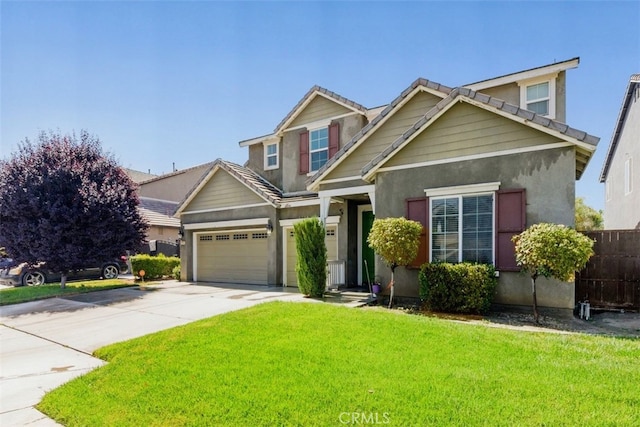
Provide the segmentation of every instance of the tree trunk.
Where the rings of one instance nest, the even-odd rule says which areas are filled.
[[[394,293],[394,272],[395,268],[392,268],[391,271],[390,293],[390,299],[388,308],[390,309],[392,308],[392,304]]]
[[[61,289],[65,289],[66,288],[66,284],[67,276],[66,274],[62,274],[61,277],[61,284],[60,282]]]
[[[534,319],[536,323],[539,323],[539,314],[537,306],[536,285],[536,283],[537,275],[532,275],[532,289],[533,305],[533,309]]]

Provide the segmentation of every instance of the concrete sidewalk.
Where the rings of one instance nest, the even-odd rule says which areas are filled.
[[[28,425],[47,426],[57,424],[33,408],[46,392],[105,363],[91,356],[92,352],[105,345],[130,339],[219,314],[252,306],[262,302],[275,300],[296,301],[309,301],[297,292],[287,292],[279,288],[245,285],[198,285],[169,281],[142,291],[136,287],[104,291],[0,307],[0,423],[3,427]]]

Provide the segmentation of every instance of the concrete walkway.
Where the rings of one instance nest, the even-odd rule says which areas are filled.
[[[265,301],[310,301],[295,291],[286,292],[279,288],[244,285],[198,285],[168,281],[147,290],[125,288],[0,307],[0,425],[4,427],[29,425],[50,426],[58,424],[33,408],[47,392],[104,364],[101,360],[91,356],[92,352],[105,345],[123,341],[219,314],[252,306]]]

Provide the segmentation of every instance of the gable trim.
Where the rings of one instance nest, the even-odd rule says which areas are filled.
[[[220,228],[239,227],[262,226],[266,227],[269,221],[268,217],[263,218],[257,218],[238,220],[221,221],[213,222],[200,223],[184,224],[184,230],[194,230],[211,229]]]
[[[258,203],[254,204],[240,205],[224,207],[217,208],[207,209],[192,211],[183,211],[182,213],[183,215],[194,214],[207,213],[223,211],[229,210],[244,209],[251,208],[255,207],[270,206],[270,204],[265,202],[266,203]]]
[[[428,86],[431,82],[426,81],[422,82],[420,79],[416,82],[401,94],[401,99],[397,98],[379,113],[372,121],[353,137],[351,141],[338,151],[337,156],[327,162],[326,168],[321,168],[311,179],[307,189],[311,191],[318,191],[320,184],[332,182],[330,181],[324,181],[321,179],[329,174],[342,163],[345,159],[349,157],[349,152],[353,152],[381,127],[398,111],[420,92],[426,92],[443,99],[449,94],[432,88]],[[450,91],[449,88],[436,84],[441,87],[446,91]],[[410,88],[415,85],[413,89]]]
[[[293,127],[283,128],[279,131],[282,133],[286,131],[286,132],[298,130],[307,129],[311,130],[316,129],[327,127],[335,120],[355,115],[362,114],[358,112],[351,112],[343,114],[336,116],[332,116],[332,117],[307,123]]]
[[[535,79],[570,69],[578,67],[580,60],[579,56],[568,60],[535,68],[481,81],[464,85],[462,86],[476,91],[480,91],[484,89],[500,86],[523,80]]]
[[[339,97],[332,92],[328,93],[324,93],[322,88],[318,86],[314,86],[311,91],[311,92],[306,95],[302,102],[295,106],[293,110],[288,115],[277,127],[274,133],[281,133],[283,130],[288,129],[288,125],[295,120],[295,119],[317,96],[321,96],[328,100],[344,107],[350,110],[354,113],[365,114],[366,108],[347,99],[342,97]],[[329,92],[325,88],[324,92]]]
[[[388,147],[362,168],[363,179],[370,182],[374,174],[388,161],[451,108],[459,102],[465,102],[511,120],[568,142],[590,153],[594,152],[599,139],[581,131],[572,128],[567,125],[522,109],[495,98],[471,90],[467,88],[457,88],[450,95],[435,106],[417,121],[401,135]],[[585,167],[589,160],[590,156],[585,161]],[[595,141],[590,143],[585,141]]]
[[[505,150],[450,158],[409,164],[379,168],[376,172],[385,172],[409,169],[423,167],[454,163],[459,162],[504,156],[523,153],[541,151],[567,147],[572,147],[573,144],[566,142],[560,142],[558,143],[554,143],[528,147],[522,148]],[[372,173],[371,173],[364,177],[369,183]]]

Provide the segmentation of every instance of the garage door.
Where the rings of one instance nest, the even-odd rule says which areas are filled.
[[[297,257],[296,251],[295,236],[293,228],[287,229],[287,263],[286,267],[287,271],[286,276],[287,274],[286,286],[297,286],[297,278],[295,269]],[[327,226],[325,243],[327,247],[327,260],[337,260],[337,226]]]
[[[267,269],[268,261],[267,232],[235,231],[219,233],[203,234],[198,235],[197,262],[197,281],[255,284],[267,284]]]

